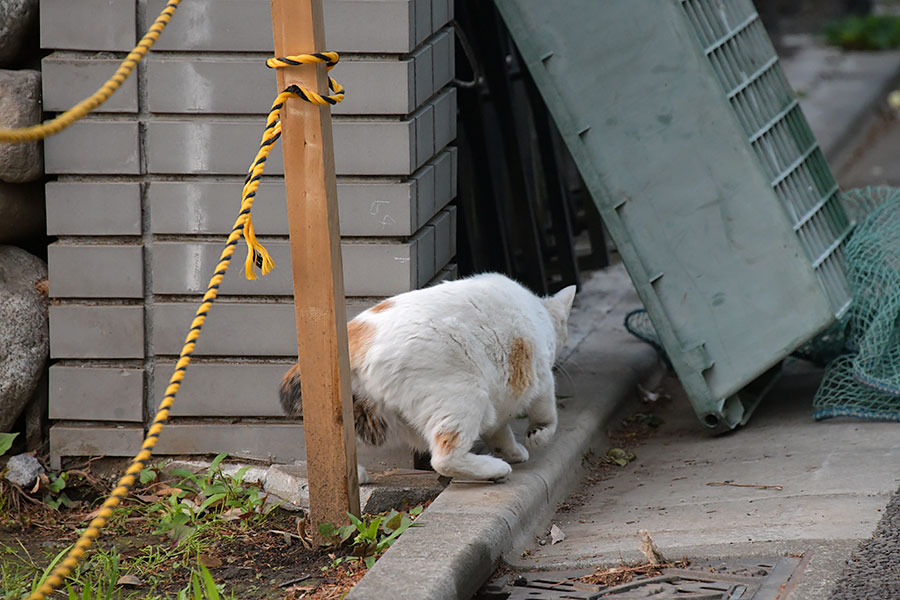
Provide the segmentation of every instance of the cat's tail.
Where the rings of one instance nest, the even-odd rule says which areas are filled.
[[[287,372],[282,379],[280,390],[280,401],[283,409],[286,414],[291,417],[298,417],[302,416],[301,390],[299,363],[295,363]]]
[[[354,392],[353,399],[353,415],[356,434],[359,439],[369,445],[378,446],[385,444],[388,425],[384,418],[379,414],[374,403],[368,397]],[[295,364],[283,377],[280,390],[280,400],[283,409],[288,416],[295,417],[302,417],[302,399],[299,364]]]

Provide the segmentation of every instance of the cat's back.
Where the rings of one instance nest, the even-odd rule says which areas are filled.
[[[489,273],[402,294],[386,300],[359,315],[349,326],[352,356],[353,341],[361,333],[366,334],[369,359],[400,359],[414,362],[437,353],[461,353],[470,357],[477,353],[495,356],[504,354],[515,340],[523,340],[539,354],[552,353],[552,325],[545,307],[539,298],[523,286],[503,275]]]
[[[542,311],[542,305],[538,297],[518,283],[503,275],[494,273],[486,273],[405,293],[386,300],[367,312],[382,316],[378,321],[396,319],[407,322],[433,321],[456,318],[475,323],[481,320],[500,321],[515,315],[525,315]]]

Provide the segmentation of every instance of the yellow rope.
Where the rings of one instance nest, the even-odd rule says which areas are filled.
[[[248,279],[256,279],[252,269],[254,262],[260,266],[263,275],[267,274],[274,265],[267,252],[257,240],[252,227],[251,210],[268,155],[281,134],[280,112],[286,99],[296,97],[319,105],[330,105],[342,101],[344,93],[340,85],[331,80],[330,85],[335,94],[323,96],[309,90],[292,85],[278,95],[270,110],[258,153],[251,166],[243,189],[241,208],[237,219],[221,253],[219,261],[188,332],[177,363],[157,412],[148,430],[140,451],[134,458],[115,488],[104,502],[98,513],[66,556],[37,591],[29,596],[27,600],[43,600],[61,586],[96,539],[116,508],[126,496],[150,458],[159,436],[169,417],[169,413],[188,367],[203,325],[217,296],[219,287],[227,271],[236,246],[242,235],[246,238],[249,250],[245,268]],[[339,59],[338,54],[328,53],[273,59],[278,64],[270,65],[276,67],[315,62],[327,62],[329,70]]]
[[[108,80],[92,95],[50,121],[32,126],[18,129],[0,129],[0,142],[19,143],[37,141],[58,133],[76,122],[105,102],[125,81],[139,62],[148,52],[171,19],[181,0],[169,0],[165,7],[137,45],[122,62],[113,76]]]

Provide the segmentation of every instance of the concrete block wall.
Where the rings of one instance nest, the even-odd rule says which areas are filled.
[[[56,179],[46,184],[47,233],[59,238],[49,249],[51,367],[50,376],[51,457],[90,455],[133,455],[163,393],[187,329],[238,210],[243,177],[257,149],[266,113],[277,91],[274,72],[263,63],[273,52],[269,0],[193,0],[182,4],[152,52],[120,91],[94,114],[44,143],[46,171]],[[350,318],[387,296],[455,277],[456,195],[456,95],[450,84],[454,71],[453,0],[325,0],[326,41],[343,58],[332,74],[347,89],[347,100],[332,109],[345,284]],[[284,419],[277,398],[278,383],[297,353],[281,148],[271,154],[254,208],[255,230],[277,263],[271,275],[252,282],[243,279],[244,246],[238,251],[195,351],[195,357],[157,450],[157,454],[230,453],[237,456],[285,461],[303,458],[302,424]],[[41,44],[52,52],[42,61],[44,111],[62,111],[94,91],[112,72],[165,3],[160,0],[41,0]]]

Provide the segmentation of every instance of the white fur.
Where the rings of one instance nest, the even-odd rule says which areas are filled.
[[[557,352],[566,339],[567,318],[576,292],[573,285],[544,300],[510,279],[500,274],[485,274],[395,296],[384,311],[365,311],[355,318],[374,327],[372,342],[360,364],[351,364],[353,394],[370,399],[377,415],[388,424],[388,440],[431,452],[434,470],[448,476],[482,480],[500,479],[512,472],[508,462],[525,462],[530,455],[527,448],[515,440],[508,422],[524,412],[530,422],[525,446],[532,449],[549,441],[555,432],[557,420],[554,377],[552,371]],[[518,395],[510,385],[509,359],[511,347],[518,338],[531,347],[531,383]],[[436,434],[455,434],[459,446],[447,454],[434,445]],[[470,453],[473,444],[480,436],[501,458]]]

